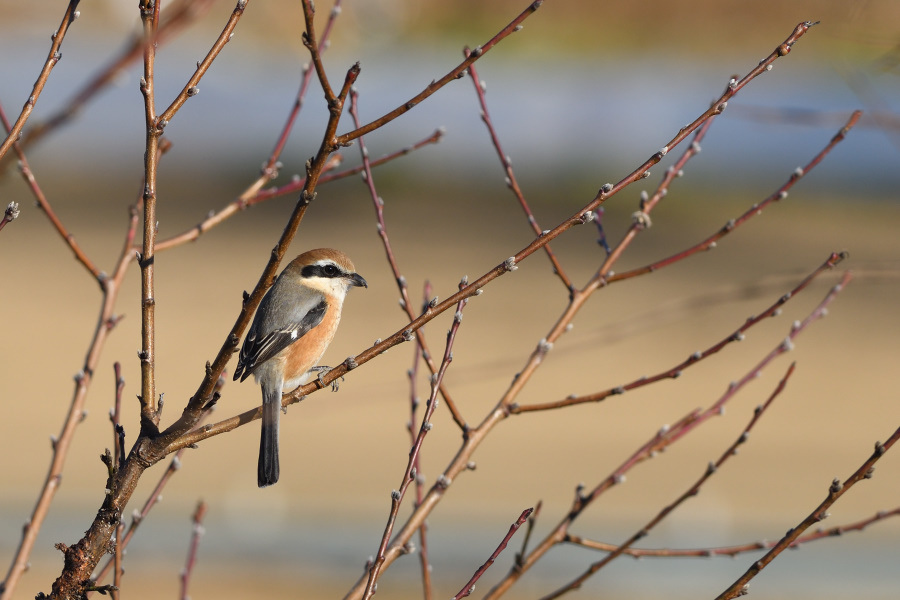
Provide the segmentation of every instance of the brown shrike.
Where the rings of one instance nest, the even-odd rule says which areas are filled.
[[[258,486],[263,487],[276,483],[279,477],[278,437],[282,395],[310,381],[314,376],[315,367],[333,338],[340,320],[343,301],[352,286],[368,287],[365,279],[355,272],[355,267],[346,255],[334,249],[323,248],[304,252],[287,265],[262,300],[241,349],[234,377],[242,381],[252,374],[261,387],[263,396],[261,436],[258,469]]]

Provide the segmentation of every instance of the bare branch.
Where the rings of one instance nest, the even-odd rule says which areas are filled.
[[[519,528],[529,517],[535,509],[529,508],[523,511],[515,523],[512,524],[508,532],[497,548],[483,565],[477,570],[473,576],[451,600],[458,600],[469,596],[474,590],[474,585],[494,562],[499,555],[506,547],[509,541]]]
[[[768,553],[760,559],[754,562],[752,566],[727,589],[718,596],[716,600],[726,600],[737,597],[746,593],[751,580],[770,563],[783,551],[795,545],[803,532],[816,523],[820,522],[828,516],[827,510],[855,484],[865,479],[870,479],[874,472],[874,465],[894,444],[900,437],[900,428],[897,428],[884,443],[876,442],[874,452],[857,470],[842,483],[839,479],[835,478],[829,487],[826,497],[808,516],[795,527],[790,529]]]
[[[80,14],[77,8],[80,0],[70,0],[57,30],[51,36],[51,45],[48,56],[27,100],[24,105],[22,110],[14,125],[8,129],[9,132],[0,146],[0,160],[6,155],[14,143],[18,141],[24,126],[31,114],[43,90],[52,70],[62,57],[61,50],[62,43],[71,24]]]

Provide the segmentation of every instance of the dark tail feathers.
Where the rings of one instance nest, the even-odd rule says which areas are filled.
[[[281,396],[280,389],[269,395],[264,388],[263,393],[263,407],[258,469],[258,487],[265,487],[278,482],[280,469],[279,464],[279,424],[281,409]]]

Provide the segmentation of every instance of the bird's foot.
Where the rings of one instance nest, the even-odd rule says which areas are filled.
[[[333,367],[321,365],[323,366],[318,366],[312,367],[311,371],[315,371],[318,372],[317,378],[320,388],[326,387],[324,380],[323,374],[328,371]],[[344,380],[344,376],[341,376],[340,379],[336,379],[331,382],[331,386],[333,393],[338,391],[340,382]]]

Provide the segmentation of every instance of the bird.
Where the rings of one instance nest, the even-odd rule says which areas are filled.
[[[350,287],[368,287],[365,279],[357,273],[351,259],[340,251],[328,247],[303,252],[286,266],[262,299],[240,351],[233,379],[243,381],[252,374],[262,390],[262,421],[257,477],[258,486],[262,488],[276,483],[279,478],[279,426],[282,394],[294,390],[329,368],[316,366],[334,337],[340,320],[343,302]]]

